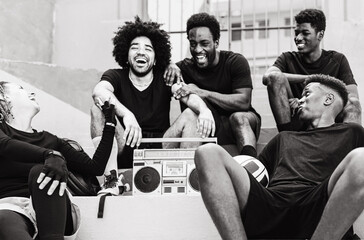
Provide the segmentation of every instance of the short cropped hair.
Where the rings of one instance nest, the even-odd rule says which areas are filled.
[[[113,51],[113,55],[117,63],[123,68],[128,68],[128,54],[131,42],[137,37],[144,36],[150,39],[154,49],[156,62],[155,68],[164,71],[167,66],[169,65],[171,57],[171,46],[168,33],[160,28],[161,25],[156,22],[148,21],[142,21],[137,15],[134,22],[129,21],[125,22],[125,26],[119,27],[117,32],[115,32],[116,35],[113,39],[114,48]]]
[[[318,32],[326,29],[326,18],[323,12],[324,11],[322,11],[318,9],[306,9],[301,11],[295,16],[295,20],[297,24],[308,23],[310,23],[313,28]]]
[[[198,14],[194,14],[188,19],[187,24],[186,33],[187,31],[187,38],[189,38],[189,31],[194,28],[197,27],[208,27],[212,34],[214,42],[215,41],[220,39],[220,25],[215,16],[207,14],[208,13],[196,13]]]
[[[310,83],[317,82],[329,88],[334,90],[339,94],[343,101],[343,105],[345,106],[347,104],[348,100],[348,92],[346,88],[346,85],[340,80],[334,77],[328,76],[330,75],[318,74],[314,74],[308,76],[305,81],[305,85],[309,84]]]

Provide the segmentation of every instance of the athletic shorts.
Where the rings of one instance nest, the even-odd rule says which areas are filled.
[[[248,172],[250,180],[250,192],[245,212],[242,215],[243,224],[249,239],[262,239],[266,238],[275,239],[310,239],[319,222],[328,199],[328,195],[327,191],[329,178],[320,184],[314,187],[304,187],[294,193],[286,193],[264,187]],[[345,236],[349,239],[353,234],[352,226]]]
[[[35,211],[34,211],[31,199],[30,198],[20,197],[8,197],[0,199],[0,210],[10,210],[18,213],[30,220],[34,228],[34,232],[33,239],[35,239],[38,233],[38,231]],[[71,203],[72,216],[73,220],[74,228],[74,232],[73,234],[69,236],[65,236],[65,240],[72,240],[76,239],[80,226],[81,222],[81,216],[80,211],[77,205]],[[72,194],[68,194],[69,197]]]
[[[136,147],[132,148],[129,146],[125,145],[124,149],[122,153],[118,155],[118,167],[119,169],[123,169],[132,168],[133,166],[133,152],[135,148]],[[164,134],[164,132],[150,132],[142,131],[142,137],[145,138],[162,138]],[[162,144],[160,143],[143,143],[138,147],[141,149],[150,148],[157,149],[162,148]]]
[[[215,136],[217,137],[219,145],[236,144],[236,142],[235,137],[230,124],[229,117],[232,115],[227,113],[225,114],[221,114],[217,109],[213,107],[210,103],[206,102],[207,107],[208,106],[212,113],[214,118],[216,128],[215,132]],[[255,116],[255,120],[257,123],[255,127],[255,129],[252,129],[254,133],[257,140],[258,140],[260,132],[261,122],[261,118],[259,114],[252,108],[251,107],[251,111],[246,111],[252,113],[253,116]]]

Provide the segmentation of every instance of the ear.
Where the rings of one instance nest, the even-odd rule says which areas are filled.
[[[219,40],[216,40],[215,43],[215,48],[218,48],[219,44]]]
[[[324,36],[324,30],[322,30],[318,33],[318,38],[320,42],[323,38]]]
[[[329,106],[330,105],[335,101],[335,97],[334,94],[330,93],[328,93],[324,96],[326,97],[324,103],[325,106]]]

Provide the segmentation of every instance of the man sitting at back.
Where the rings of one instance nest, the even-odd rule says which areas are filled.
[[[361,108],[359,100],[357,85],[355,81],[348,61],[344,54],[334,51],[321,49],[320,45],[325,33],[326,25],[326,19],[324,14],[321,10],[313,9],[306,9],[295,15],[296,24],[294,41],[295,41],[298,51],[286,52],[282,53],[271,67],[267,71],[263,77],[263,82],[267,87],[270,105],[279,131],[288,130],[304,130],[308,127],[304,122],[300,121],[297,114],[298,101],[304,88],[304,81],[309,74],[324,74],[329,75],[343,81],[349,93],[349,100],[343,111],[336,120],[338,122],[353,122],[361,124]]]
[[[256,156],[256,143],[259,136],[261,123],[260,115],[255,111],[251,104],[252,88],[252,81],[250,71],[249,63],[243,55],[229,51],[219,51],[220,25],[215,17],[206,13],[200,13],[192,15],[188,20],[186,32],[190,45],[191,58],[187,58],[177,63],[178,69],[173,63],[165,74],[168,83],[177,78],[182,74],[184,82],[182,87],[176,91],[177,97],[192,94],[196,94],[204,100],[214,115],[216,126],[216,134],[219,145],[236,144],[239,152],[246,155]]]
[[[195,160],[203,200],[222,238],[226,240],[255,238],[262,239],[340,239],[345,235],[344,239],[348,239],[353,233],[351,226],[364,209],[364,130],[361,125],[354,123],[335,123],[335,119],[348,101],[348,94],[345,86],[341,81],[326,75],[312,75],[308,77],[297,111],[300,120],[309,122],[307,130],[302,132],[292,131],[283,131],[269,142],[258,158],[265,166],[269,174],[270,182],[267,188],[263,187],[249,172],[235,162],[230,155],[219,146],[210,144],[199,147],[196,151]]]

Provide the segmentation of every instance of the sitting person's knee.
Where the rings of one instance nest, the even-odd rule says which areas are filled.
[[[94,120],[98,119],[102,119],[104,118],[103,115],[102,111],[94,104],[91,107],[90,111],[91,115],[91,119]]]
[[[229,118],[229,121],[232,127],[239,126],[246,126],[250,125],[250,121],[249,118],[245,112],[236,112],[232,114],[231,114]]]
[[[29,184],[36,182],[39,176],[43,169],[43,165],[39,164],[34,166],[33,166],[30,171],[29,174],[28,180]]]
[[[262,83],[267,86],[269,87],[270,86],[278,84],[283,84],[285,79],[284,74],[280,72],[274,72],[276,71],[268,73],[267,73],[263,75]]]
[[[216,158],[216,154],[217,154],[219,150],[219,146],[215,144],[209,143],[208,143],[197,148],[195,152],[195,160],[196,168],[201,170],[206,169],[207,166],[215,165],[212,163],[219,160],[219,158]]]
[[[360,147],[362,148],[357,148],[351,151],[348,156],[350,159],[347,166],[347,170],[349,174],[350,182],[352,184],[355,186],[359,187],[364,190],[364,163],[363,165],[364,157],[364,147]]]
[[[181,114],[180,118],[185,121],[193,121],[197,119],[197,115],[189,108],[186,108]]]

